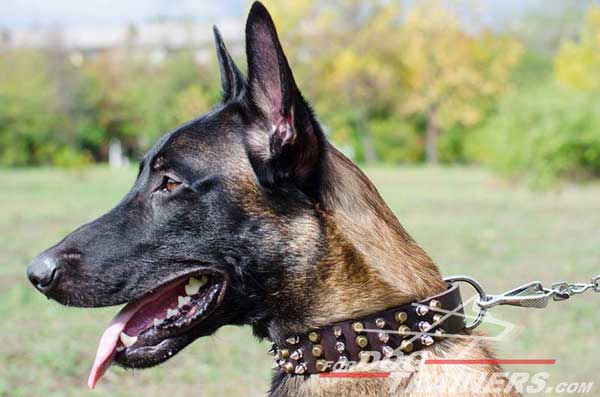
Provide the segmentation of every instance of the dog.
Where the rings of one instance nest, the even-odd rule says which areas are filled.
[[[313,112],[297,86],[268,11],[260,2],[253,3],[246,24],[247,79],[229,55],[218,30],[214,29],[223,94],[221,102],[200,117],[184,124],[162,137],[142,159],[134,186],[107,214],[77,229],[40,255],[28,266],[27,275],[35,287],[48,297],[68,306],[97,307],[127,303],[103,334],[88,383],[92,388],[111,363],[127,368],[145,368],[163,363],[196,339],[211,334],[224,325],[250,325],[256,337],[282,344],[290,336],[430,297],[448,289],[437,267],[402,227],[368,178],[327,140]],[[399,382],[389,378],[337,378],[289,374],[279,370],[273,375],[270,396],[358,395],[373,396],[396,394],[439,396],[457,380],[466,383],[497,375],[503,391],[463,393],[459,395],[516,395],[496,364],[425,366]],[[494,359],[487,346],[449,337],[421,351],[426,358]],[[424,393],[408,391],[415,382],[436,387]],[[368,372],[373,364],[365,363],[362,370]]]

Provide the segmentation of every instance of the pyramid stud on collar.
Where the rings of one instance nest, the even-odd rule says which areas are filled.
[[[290,374],[294,372],[294,366],[290,361],[286,362],[281,366],[281,368],[285,373]]]
[[[395,320],[399,323],[402,323],[406,321],[408,317],[407,313],[402,311],[398,312],[396,312],[394,316]]]
[[[364,325],[360,322],[354,322],[352,326],[353,330],[357,333],[359,333],[363,331],[364,329]]]
[[[400,349],[404,352],[411,352],[413,348],[413,343],[407,340],[403,340],[400,345]]]
[[[295,368],[294,372],[296,373],[294,374],[304,374],[307,370],[307,365],[304,363],[299,363]]]
[[[377,318],[375,321],[376,326],[381,329],[385,327],[386,322],[384,318]]]
[[[368,344],[368,340],[365,336],[359,335],[361,336],[357,336],[355,340],[358,346],[362,348],[365,348]]]
[[[302,358],[303,354],[301,349],[296,349],[298,350],[295,350],[291,353],[290,358],[297,361],[298,360]]]
[[[309,340],[314,343],[315,343],[319,342],[320,338],[320,336],[317,332],[313,331],[308,334],[308,336]]]
[[[398,333],[402,336],[406,336],[410,334],[411,330],[408,326],[404,325],[403,325],[398,328]]]
[[[322,372],[326,371],[328,366],[327,361],[322,359],[318,359],[320,360],[316,360],[315,365],[317,371]]]
[[[378,340],[382,342],[383,343],[387,343],[387,342],[389,339],[389,334],[386,332],[379,332],[378,335]]]
[[[443,329],[439,328],[435,330],[435,333],[436,337],[443,337],[445,335],[445,331]]]
[[[440,314],[435,314],[433,317],[433,319],[434,323],[438,323],[442,321],[443,316]]]
[[[286,340],[287,343],[293,345],[297,344],[299,341],[299,337],[297,336],[290,336],[292,337],[288,337]]]
[[[440,301],[433,299],[435,300],[431,300],[429,304],[430,308],[435,309],[441,309],[442,307],[442,305]]]
[[[335,337],[338,338],[342,336],[342,330],[340,326],[334,326],[333,328],[333,332]]]
[[[287,349],[280,349],[277,354],[278,354],[278,358],[281,359],[285,360],[286,359],[289,357],[289,350]]]
[[[341,353],[345,350],[345,344],[343,342],[339,341],[337,343],[336,341],[335,347],[338,352]]]
[[[358,355],[359,359],[360,362],[364,362],[367,363],[370,361],[371,357],[371,355],[366,351],[360,351]]]
[[[416,313],[420,316],[424,316],[428,313],[429,309],[427,306],[423,305],[418,305],[416,309]]]
[[[321,345],[317,344],[318,345],[314,345],[311,350],[313,356],[315,357],[319,357],[321,356],[323,352],[323,348]]]

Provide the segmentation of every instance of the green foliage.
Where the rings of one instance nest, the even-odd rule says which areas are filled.
[[[423,151],[422,138],[416,130],[414,125],[405,121],[393,118],[382,118],[370,121],[369,127],[375,143],[375,147],[382,161],[386,163],[396,164],[401,163],[412,163],[422,161],[424,156]]]
[[[106,160],[108,144],[112,138],[119,138],[124,144],[127,154],[135,156],[141,154],[161,135],[179,124],[204,112],[218,99],[219,91],[215,63],[211,61],[209,69],[197,65],[190,52],[183,52],[169,57],[162,63],[152,65],[147,56],[128,56],[118,50],[104,54],[85,62],[80,69],[70,64],[60,49],[50,49],[46,51],[6,51],[0,53],[0,148],[0,165],[14,166],[50,164],[65,167],[83,166],[95,160]]]
[[[582,90],[596,90],[600,89],[600,6],[593,6],[589,10],[586,16],[580,37],[575,41],[569,40],[564,42],[557,55],[554,64],[557,78],[565,86]]]
[[[507,175],[524,177],[537,185],[546,185],[555,182],[562,177],[600,176],[600,97],[592,94],[565,91],[551,81],[537,88],[512,94],[502,99],[497,113],[488,120],[483,127],[473,134],[467,142],[467,151],[470,157]]]
[[[306,98],[312,102],[331,140],[357,161],[394,163],[423,162],[427,158],[445,163],[477,162],[512,176],[525,176],[539,184],[546,184],[563,177],[598,176],[598,119],[600,47],[600,7],[592,7],[580,22],[580,34],[564,40],[555,58],[531,49],[525,51],[513,34],[466,28],[457,10],[438,0],[428,0],[403,9],[399,3],[374,0],[342,0],[325,4],[315,0],[301,0],[293,2],[268,1],[298,82]],[[109,142],[116,138],[122,142],[126,155],[134,158],[142,154],[161,135],[204,112],[219,100],[219,77],[215,58],[199,64],[192,50],[167,52],[156,58],[153,49],[118,47],[85,58],[82,64],[71,63],[68,51],[57,46],[38,50],[4,50],[0,52],[0,166],[50,165],[76,167],[107,159]]]

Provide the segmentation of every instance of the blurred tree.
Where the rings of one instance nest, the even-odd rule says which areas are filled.
[[[333,126],[332,135],[333,140],[354,141],[352,135],[356,134],[360,157],[368,163],[375,163],[379,158],[370,123],[374,120],[381,119],[382,114],[389,114],[394,101],[400,94],[401,81],[395,69],[398,53],[391,47],[399,31],[398,26],[400,11],[397,3],[377,0],[341,0],[325,3],[313,0],[301,0],[296,2],[269,2],[269,7],[286,43],[293,43],[295,51],[289,51],[294,69],[303,81],[315,81],[319,83],[303,87],[317,103],[324,120]]]
[[[501,100],[498,111],[471,136],[467,143],[467,151],[471,158],[502,173],[526,178],[534,185],[547,185],[556,182],[558,178],[580,178],[600,175],[600,103],[595,93],[579,93],[566,90],[549,79],[544,83],[526,90],[514,92]]]
[[[554,64],[556,76],[559,82],[568,87],[578,89],[589,90],[600,89],[600,6],[593,6],[589,10],[586,16],[584,25],[578,40],[568,40],[563,43],[555,59]]]
[[[522,50],[518,42],[508,37],[498,37],[486,31],[475,33],[468,33],[460,25],[458,16],[449,9],[442,7],[438,1],[433,0],[420,2],[412,8],[408,15],[397,45],[402,57],[402,70],[408,87],[406,100],[399,105],[400,111],[406,114],[420,113],[426,116],[426,146],[427,160],[432,163],[438,163],[438,139],[441,131],[457,124],[472,126],[481,120],[487,107],[506,89],[511,70],[517,63]]]

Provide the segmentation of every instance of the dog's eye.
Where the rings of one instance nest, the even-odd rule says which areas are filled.
[[[171,192],[177,188],[177,187],[182,183],[168,176],[164,176],[163,179],[160,190],[164,192]]]

